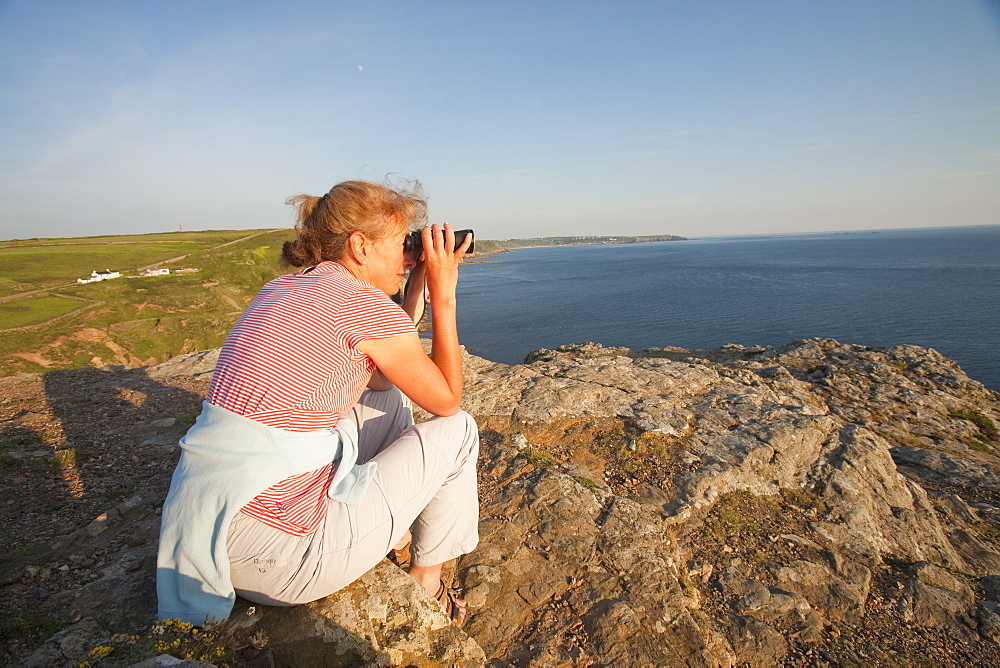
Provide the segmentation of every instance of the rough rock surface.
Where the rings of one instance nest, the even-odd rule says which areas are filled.
[[[1000,439],[998,398],[937,352],[909,346],[874,349],[812,339],[775,348],[728,346],[709,352],[671,348],[634,351],[587,344],[537,351],[523,365],[507,366],[466,355],[466,409],[479,419],[482,437],[480,546],[454,566],[471,610],[464,632],[449,626],[433,604],[393,565],[382,563],[347,590],[305,607],[237,609],[243,628],[266,630],[275,662],[311,663],[321,656],[329,664],[613,665],[1000,664]],[[48,665],[75,659],[111,633],[135,630],[153,616],[152,577],[158,509],[177,453],[173,443],[196,413],[214,362],[211,352],[179,358],[151,370],[105,369],[0,379],[5,486],[0,501],[7,546],[0,572],[5,615],[31,610],[4,638],[5,663]]]
[[[473,614],[470,632],[496,663],[759,665],[806,662],[1000,662],[996,644],[998,549],[997,467],[1000,444],[998,398],[935,351],[909,346],[875,349],[811,339],[772,349],[729,346],[710,352],[666,348],[635,351],[584,344],[534,352],[523,365],[507,366],[470,358],[464,407],[479,418],[487,441],[481,545],[458,563]],[[631,507],[627,523],[615,519]]]
[[[436,602],[398,567],[384,560],[349,587],[318,601],[292,608],[254,606],[261,619],[255,627],[265,631],[271,640],[272,651],[284,665],[300,666],[343,665],[387,666],[426,665],[481,666],[486,662],[481,648],[468,635],[451,624]]]

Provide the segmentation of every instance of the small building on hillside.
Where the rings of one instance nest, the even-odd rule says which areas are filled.
[[[90,278],[78,278],[76,282],[81,284],[109,280],[121,277],[121,273],[110,269],[103,271],[92,271]]]
[[[161,267],[159,268],[152,268],[144,270],[140,275],[146,277],[158,276],[163,275],[170,275],[170,269]]]

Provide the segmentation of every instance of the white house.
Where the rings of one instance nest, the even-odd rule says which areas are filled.
[[[87,283],[109,280],[121,277],[121,273],[110,269],[103,271],[92,271],[90,278],[77,279],[77,282],[82,284]]]

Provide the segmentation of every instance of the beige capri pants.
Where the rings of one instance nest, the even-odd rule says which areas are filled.
[[[366,391],[352,410],[340,416],[356,423],[359,435],[359,463],[375,460],[378,468],[360,505],[354,506],[328,499],[328,509],[317,529],[307,537],[296,537],[268,526],[240,511],[231,523],[227,543],[232,582],[237,593],[248,600],[266,605],[293,605],[320,599],[350,584],[381,560],[412,527],[411,563],[425,567],[442,563],[472,551],[478,543],[478,497],[476,471],[479,445],[478,428],[473,418],[463,411],[448,417],[437,417],[414,426],[410,401],[396,388],[386,391]]]

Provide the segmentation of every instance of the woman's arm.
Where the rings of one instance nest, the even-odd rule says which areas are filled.
[[[425,313],[426,268],[423,260],[419,260],[410,272],[405,288],[401,306],[415,324],[418,325]],[[376,366],[367,386],[370,390],[385,391],[395,387]]]
[[[407,281],[402,306],[403,310],[408,314],[413,321],[416,326],[423,317],[425,308],[426,271],[426,266],[423,261],[419,261],[413,268]]]
[[[371,357],[384,377],[420,406],[432,414],[443,416],[454,414],[459,409],[464,385],[457,331],[456,312],[456,297],[458,266],[466,249],[472,241],[471,234],[458,249],[454,249],[454,233],[450,225],[445,224],[444,230],[437,226],[426,227],[422,230],[427,287],[430,294],[433,332],[431,357],[425,354],[416,333],[380,339],[366,339],[357,345],[359,350]]]
[[[420,407],[435,415],[445,416],[454,414],[458,409],[461,398],[461,386],[456,392],[437,365],[425,354],[418,335],[416,333],[379,339],[368,339],[358,344],[357,348],[371,357],[379,367],[372,380],[379,376],[394,385]],[[371,389],[389,389],[373,386],[369,382]]]

